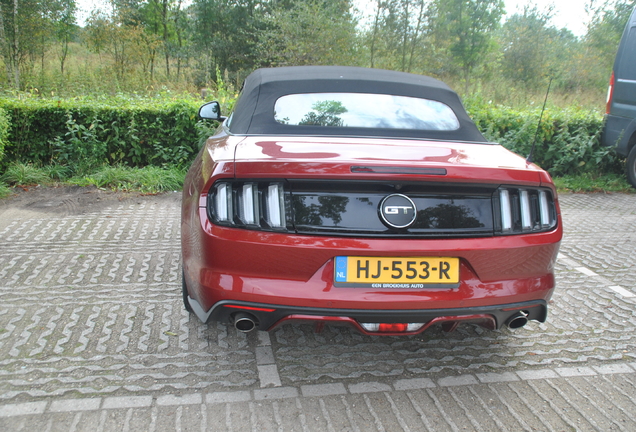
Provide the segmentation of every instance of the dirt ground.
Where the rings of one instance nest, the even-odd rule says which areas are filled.
[[[0,219],[4,212],[11,210],[49,212],[61,215],[69,215],[80,214],[90,211],[97,211],[118,202],[130,201],[143,196],[137,192],[116,192],[99,189],[93,186],[86,187],[74,186],[47,187],[42,186],[31,186],[27,187],[15,187],[11,196],[0,200]]]

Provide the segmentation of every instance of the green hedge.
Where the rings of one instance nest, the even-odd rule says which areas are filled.
[[[60,165],[70,167],[76,172],[85,172],[100,165],[155,166],[187,166],[198,150],[200,141],[211,133],[214,125],[198,121],[196,113],[201,101],[190,97],[146,99],[127,97],[111,97],[100,99],[55,100],[26,97],[0,99],[0,168],[14,162],[31,163],[35,165]],[[548,109],[544,114],[534,154],[534,161],[552,174],[557,176],[583,173],[623,173],[624,162],[610,149],[601,146],[599,139],[603,116],[595,112],[571,109]],[[478,126],[489,140],[498,142],[520,155],[527,156],[533,141],[540,113],[539,109],[522,111],[469,101],[468,110]],[[235,98],[223,98],[226,108],[231,108]],[[6,142],[4,161],[1,153]]]
[[[187,100],[161,101],[116,99],[112,98],[105,101],[93,100],[47,100],[28,98],[24,99],[0,99],[0,107],[8,113],[10,124],[5,163],[16,162],[33,163],[39,165],[59,164],[64,165],[90,165],[119,164],[138,167],[152,165],[157,166],[170,165],[183,166],[191,160],[198,150],[197,110],[199,103]]]
[[[6,111],[0,108],[0,166],[2,166],[2,162],[4,158],[5,154],[5,147],[7,146],[8,142],[10,123],[8,115]]]
[[[624,173],[624,161],[610,148],[603,146],[599,140],[604,118],[597,112],[579,109],[560,109],[552,108],[545,111],[537,136],[536,145],[533,155],[534,162],[555,176],[570,175],[585,173]],[[470,115],[487,139],[501,144],[512,151],[525,157],[529,155],[539,125],[540,109],[521,111],[505,107],[494,107],[486,105],[469,106]]]

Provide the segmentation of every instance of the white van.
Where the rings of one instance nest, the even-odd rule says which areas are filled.
[[[627,157],[627,164],[626,171],[628,180],[632,186],[636,188],[636,7],[630,17],[623,34],[617,53],[610,81],[604,127],[601,140],[604,145],[615,147],[617,153],[622,156]]]

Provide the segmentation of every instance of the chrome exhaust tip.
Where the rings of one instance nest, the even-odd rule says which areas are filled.
[[[252,315],[242,312],[240,312],[234,315],[234,325],[237,330],[244,333],[248,333],[256,328],[256,319]]]
[[[515,329],[520,328],[524,326],[528,323],[528,313],[524,311],[522,311],[518,313],[509,318],[506,324],[510,329]]]

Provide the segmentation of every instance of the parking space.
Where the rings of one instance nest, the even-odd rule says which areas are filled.
[[[417,337],[367,337],[347,328],[327,326],[317,334],[311,325],[286,325],[271,333],[255,332],[244,334],[222,324],[203,325],[182,309],[179,240],[179,193],[127,198],[97,205],[77,205],[76,201],[3,202],[0,207],[0,427],[4,430],[295,430],[481,430],[512,429],[535,430],[635,430],[636,348],[636,195],[561,195],[566,233],[557,265],[557,287],[546,324],[532,323],[519,330],[488,331],[472,325],[462,325],[452,334],[435,327]]]

